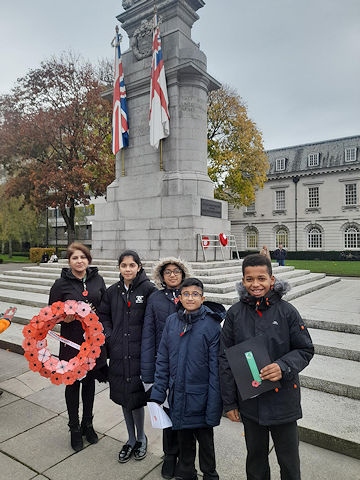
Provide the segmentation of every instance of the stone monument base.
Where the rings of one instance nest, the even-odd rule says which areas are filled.
[[[214,200],[212,183],[209,178],[201,173],[180,171],[182,172],[160,172],[150,174],[145,177],[120,177],[107,188],[107,202],[103,205],[98,205],[96,214],[97,220],[93,225],[92,238],[92,250],[95,257],[100,259],[117,258],[120,252],[128,248],[136,250],[143,260],[153,260],[166,256],[179,256],[189,261],[196,261],[196,253],[199,248],[197,234],[230,233],[230,223],[227,218],[227,203]],[[205,214],[201,215],[205,203],[216,207],[214,211],[206,209]]]

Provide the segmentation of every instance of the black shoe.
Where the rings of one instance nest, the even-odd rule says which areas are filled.
[[[163,479],[169,480],[173,478],[175,474],[175,472],[177,461],[177,456],[175,455],[165,455],[161,471],[161,475]]]
[[[80,425],[76,425],[78,426],[72,426],[70,427],[71,441],[71,445],[74,451],[77,452],[83,449],[83,442],[82,435],[80,427]]]
[[[92,423],[84,425],[82,422],[81,427],[81,431],[82,435],[86,437],[87,441],[91,444],[96,444],[98,441],[98,436],[95,431],[93,427]]]
[[[145,435],[145,441],[141,442],[136,442],[134,449],[134,459],[137,460],[141,460],[145,458],[147,454],[147,438]]]
[[[118,461],[121,463],[125,463],[129,461],[133,453],[136,446],[136,443],[134,447],[128,444],[125,444],[122,448],[120,452],[119,451],[119,456]]]

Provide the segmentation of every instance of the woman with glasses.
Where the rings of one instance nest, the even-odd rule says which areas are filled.
[[[190,276],[190,267],[185,261],[172,257],[162,258],[154,267],[152,277],[159,290],[152,294],[148,301],[145,314],[142,337],[141,360],[141,375],[146,389],[150,389],[154,381],[155,367],[158,349],[162,334],[165,324],[166,318],[177,310],[179,300],[180,286],[184,279]],[[178,456],[178,449],[177,434],[171,427],[163,430],[163,442],[164,460],[161,473],[163,478],[168,479],[173,478]]]
[[[140,376],[140,363],[142,331],[146,304],[149,297],[157,288],[152,284],[143,269],[138,253],[132,250],[126,250],[120,254],[118,262],[120,274],[120,281],[114,284],[107,289],[99,309],[99,316],[104,326],[109,359],[109,370],[110,398],[116,403],[121,405],[127,429],[128,439],[119,453],[118,461],[125,464],[133,456],[135,460],[141,460],[145,458],[147,453],[147,439],[144,429],[145,412],[144,407],[147,402],[146,394]]]

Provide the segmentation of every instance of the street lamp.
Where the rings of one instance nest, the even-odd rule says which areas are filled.
[[[295,249],[296,253],[298,249],[297,227],[297,185],[300,179],[301,178],[297,175],[292,178],[292,179],[295,186]]]
[[[55,210],[55,252],[58,257],[58,208],[56,205]]]

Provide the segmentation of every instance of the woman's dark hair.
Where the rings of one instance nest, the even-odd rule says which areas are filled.
[[[188,278],[186,278],[183,282],[180,287],[180,293],[185,287],[194,286],[199,287],[202,292],[204,291],[204,287],[202,282],[199,279],[192,277]]]
[[[265,256],[261,254],[252,254],[245,256],[242,263],[242,268],[243,276],[245,273],[245,267],[262,266],[266,266],[269,274],[271,277],[272,273],[272,265],[270,260]]]
[[[66,256],[69,260],[76,250],[80,250],[86,257],[89,263],[89,265],[92,261],[92,257],[89,248],[84,245],[84,244],[77,242],[73,242],[67,247],[67,251]]]
[[[118,265],[120,265],[124,258],[128,256],[134,257],[133,258],[136,264],[140,267],[142,267],[141,261],[139,256],[137,252],[133,250],[124,250],[120,255],[118,261]]]

